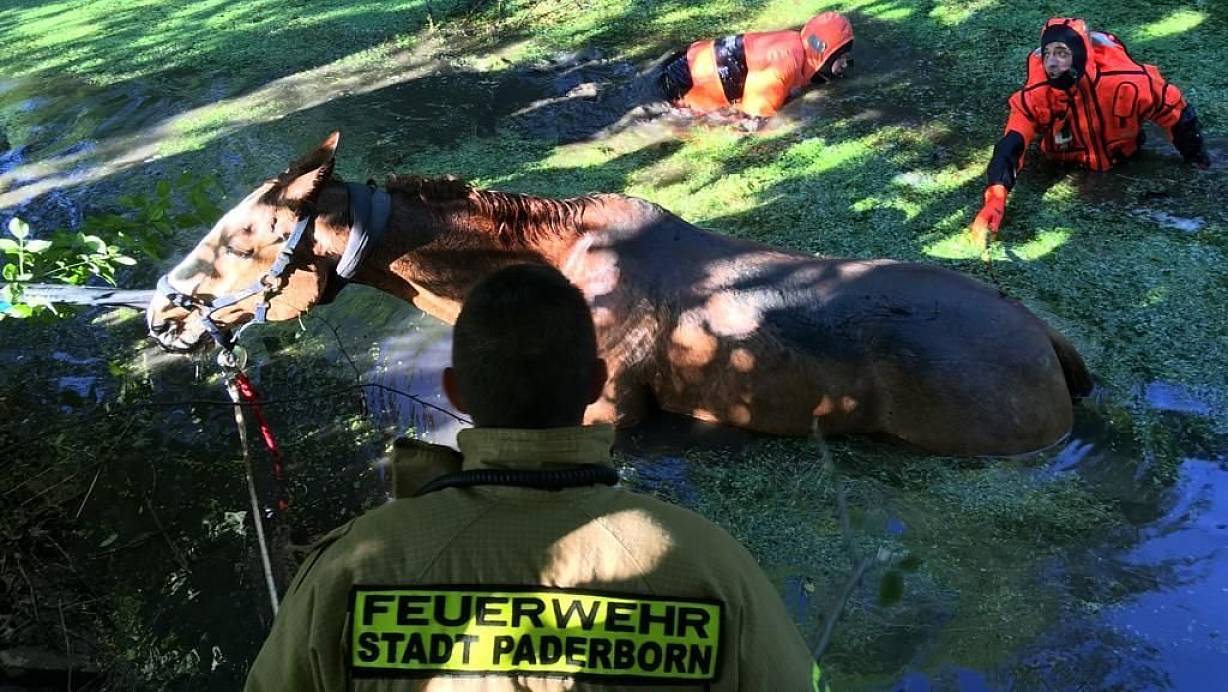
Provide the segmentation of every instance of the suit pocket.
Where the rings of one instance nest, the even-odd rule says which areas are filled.
[[[1137,114],[1138,92],[1137,87],[1130,83],[1122,83],[1117,86],[1114,93],[1111,112],[1114,130],[1122,133],[1135,127],[1138,119]]]

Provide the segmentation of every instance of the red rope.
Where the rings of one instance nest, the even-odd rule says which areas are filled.
[[[262,439],[271,459],[274,483],[275,505],[278,512],[283,512],[288,509],[289,503],[284,474],[284,461],[270,425],[264,415],[257,392],[247,375],[240,371],[234,375],[234,382],[242,399],[248,403],[257,423]]]

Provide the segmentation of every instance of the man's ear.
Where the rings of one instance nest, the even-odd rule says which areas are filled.
[[[463,401],[454,368],[449,366],[444,369],[442,376],[442,383],[445,395],[454,408],[461,413],[469,413]]]
[[[307,154],[291,165],[278,177],[273,191],[282,202],[293,206],[313,202],[325,182],[331,177],[335,163],[335,154],[339,139],[339,131],[334,131],[321,144],[318,148]]]
[[[590,379],[587,403],[591,404],[601,398],[608,376],[608,371],[606,363],[603,359],[598,358],[595,362]]]

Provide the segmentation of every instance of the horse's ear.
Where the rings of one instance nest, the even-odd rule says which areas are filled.
[[[275,189],[281,201],[294,205],[312,202],[325,182],[331,177],[335,162],[335,153],[339,139],[339,132],[334,131],[324,140],[319,147],[298,160],[278,177]]]

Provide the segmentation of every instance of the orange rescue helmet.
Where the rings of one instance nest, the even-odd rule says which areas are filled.
[[[829,11],[815,16],[806,23],[801,32],[801,38],[806,54],[808,77],[821,69],[833,58],[844,52],[854,39],[853,29],[849,20],[840,13]]]

